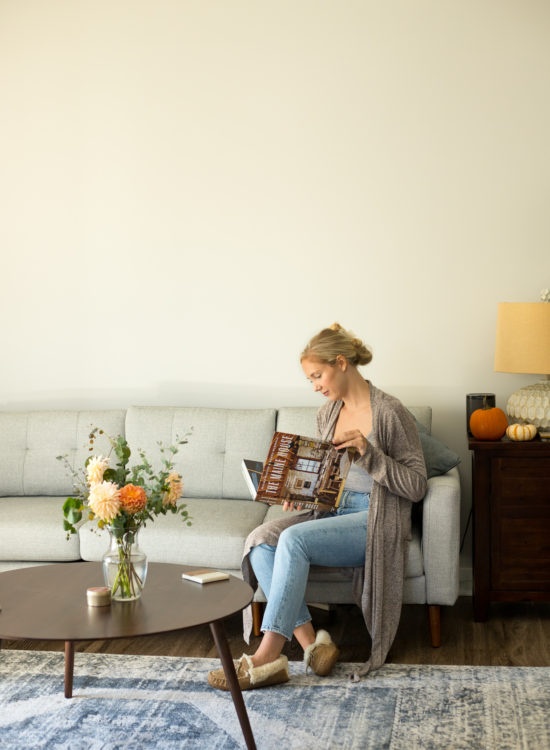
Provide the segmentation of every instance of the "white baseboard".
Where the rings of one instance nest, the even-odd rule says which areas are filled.
[[[461,565],[460,570],[459,593],[460,596],[472,596],[473,588],[473,580],[472,569],[471,565]]]

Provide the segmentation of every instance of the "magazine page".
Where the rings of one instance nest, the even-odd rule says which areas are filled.
[[[250,459],[243,459],[241,465],[244,478],[250,493],[253,500],[256,500],[260,479],[263,468],[263,462]]]

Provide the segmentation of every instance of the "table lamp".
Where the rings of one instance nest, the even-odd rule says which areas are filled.
[[[546,379],[536,384],[525,386],[511,395],[507,403],[507,412],[511,422],[535,424],[541,434],[550,432],[550,302],[538,302],[536,303],[499,303],[498,307],[494,369],[498,372],[521,373],[544,375]]]

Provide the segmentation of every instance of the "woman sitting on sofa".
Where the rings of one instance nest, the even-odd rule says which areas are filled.
[[[365,345],[337,323],[313,337],[301,355],[301,364],[307,378],[328,401],[318,411],[317,421],[320,438],[332,441],[338,449],[353,449],[353,459],[339,507],[329,512],[290,513],[284,517],[261,525],[250,534],[246,542],[243,563],[243,577],[253,586],[260,585],[267,599],[262,625],[263,639],[254,655],[243,655],[236,668],[241,689],[251,689],[289,681],[288,662],[282,651],[285,643],[294,635],[304,650],[304,663],[319,675],[329,675],[340,653],[326,631],[315,632],[304,600],[310,565],[354,568],[354,590],[357,603],[361,607],[372,642],[370,659],[353,678],[383,665],[395,635],[400,618],[405,561],[405,542],[410,536],[411,503],[423,499],[427,487],[426,470],[418,433],[412,415],[397,399],[378,389],[360,374],[358,367],[369,363],[373,355]],[[222,669],[208,674],[209,685],[221,689],[229,689]],[[248,643],[251,624],[247,622],[244,635]]]

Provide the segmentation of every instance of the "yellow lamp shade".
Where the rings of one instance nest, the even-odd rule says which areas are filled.
[[[498,308],[495,355],[495,370],[499,372],[536,374],[550,374],[550,303],[540,302],[538,303],[499,303]]]
[[[495,370],[499,372],[539,374],[548,376],[550,372],[550,305],[547,301],[537,303],[500,303],[498,309],[495,354]],[[512,394],[507,403],[507,412],[511,420],[533,424],[543,433],[550,429],[550,379],[540,383],[524,387]]]

